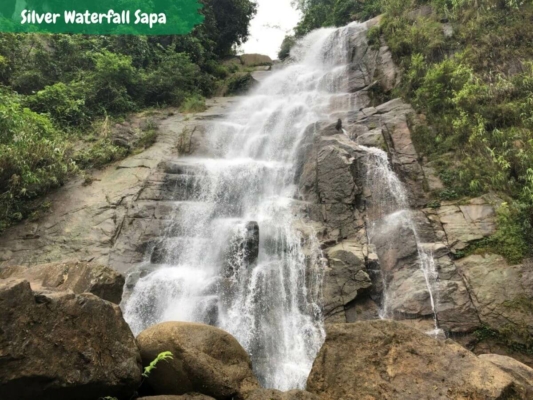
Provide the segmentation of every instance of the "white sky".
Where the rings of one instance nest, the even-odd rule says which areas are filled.
[[[282,42],[287,33],[292,33],[292,30],[300,19],[300,12],[291,6],[291,0],[256,0],[258,7],[257,13],[250,26],[250,36],[247,42],[242,46],[240,50],[245,53],[256,53],[268,55],[273,59],[276,59]]]

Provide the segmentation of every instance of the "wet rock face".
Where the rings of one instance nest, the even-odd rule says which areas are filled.
[[[129,398],[141,383],[141,362],[136,342],[118,307],[91,294],[75,294],[71,292],[32,292],[29,282],[22,280],[6,280],[0,283],[0,370],[0,398],[7,400],[31,400],[35,399],[50,400],[60,399],[71,400],[93,400],[101,397],[112,396]]]
[[[141,352],[143,362],[146,366],[163,351],[171,351],[174,356],[172,360],[161,362],[157,367],[157,373],[151,374],[147,381],[156,393],[168,395],[180,395],[192,392],[196,392],[213,397],[218,400],[234,399],[239,400],[244,399],[248,393],[260,387],[252,371],[250,359],[247,353],[231,335],[217,328],[201,324],[174,322],[168,322],[156,325],[142,332],[137,339]]]
[[[345,312],[345,308],[367,289],[372,286],[372,282],[365,265],[365,259],[364,250],[356,241],[346,241],[327,250],[327,255],[329,260],[327,270],[324,279],[324,287],[323,291],[324,301],[324,314],[328,322],[336,321],[341,322],[346,322]]]
[[[29,281],[33,290],[43,290],[64,291],[71,290],[75,293],[79,294],[84,293],[91,293],[103,299],[111,302],[117,304],[121,303],[122,294],[125,281],[124,277],[108,267],[77,261],[57,263],[46,264],[29,267],[23,266],[0,268],[0,279],[24,279]]]
[[[506,399],[511,398],[526,399],[526,388],[510,375],[488,362],[480,359],[454,342],[436,340],[415,329],[410,328],[398,322],[382,321],[374,321],[349,324],[336,324],[328,326],[326,340],[316,359],[307,382],[307,390],[317,395],[323,400],[352,399],[380,399],[417,400],[423,398],[442,399],[453,398]]]
[[[257,260],[259,255],[260,232],[258,223],[254,221],[246,223],[243,228],[239,223],[235,226],[235,231],[232,236],[228,238],[228,245],[223,257],[226,277],[230,277],[241,268],[249,268],[253,266]]]
[[[250,265],[256,262],[259,255],[259,249],[260,235],[259,226],[257,222],[250,222],[246,224],[245,241],[243,247],[243,251],[245,255],[245,260],[246,264]]]

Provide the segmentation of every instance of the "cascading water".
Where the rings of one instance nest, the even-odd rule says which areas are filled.
[[[438,274],[432,253],[421,241],[412,213],[409,206],[407,193],[404,186],[392,169],[386,152],[380,149],[361,146],[367,153],[366,167],[367,171],[367,186],[371,189],[372,203],[367,211],[369,222],[369,239],[371,243],[379,236],[388,240],[395,241],[390,236],[390,232],[395,232],[394,226],[402,226],[410,230],[415,239],[419,267],[423,275],[433,315],[434,329],[426,333],[436,336],[442,335],[443,332],[439,329],[437,315]],[[387,274],[382,272],[383,284],[382,304],[380,315],[381,319],[389,319],[394,318],[393,311],[390,302],[391,293]]]
[[[298,146],[307,127],[314,122],[332,119],[331,111],[359,109],[356,96],[342,92],[347,78],[350,34],[364,29],[362,25],[354,23],[343,28],[315,30],[301,41],[293,50],[294,63],[270,76],[250,95],[240,102],[224,121],[217,123],[208,135],[221,157],[205,159],[178,158],[173,167],[176,174],[175,201],[171,204],[173,219],[160,241],[151,248],[148,258],[154,271],[139,280],[124,307],[126,318],[135,333],[159,322],[171,320],[204,322],[218,326],[234,335],[251,356],[256,374],[264,386],[283,390],[303,388],[315,356],[325,338],[320,308],[320,288],[324,267],[318,241],[313,235],[304,234],[294,227],[299,218],[294,206],[297,188],[294,182]],[[258,227],[260,240],[256,244]]]

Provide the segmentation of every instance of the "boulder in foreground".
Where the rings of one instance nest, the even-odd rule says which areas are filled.
[[[456,343],[449,341],[438,341],[419,331],[397,322],[387,321],[368,321],[349,324],[336,324],[327,326],[327,335],[326,340],[315,361],[307,383],[307,390],[318,395],[323,400],[397,400],[442,399],[481,399],[485,400],[502,399],[527,399],[525,388],[508,374],[489,362],[482,360]]]
[[[496,354],[482,354],[478,358],[491,362],[510,375],[517,381],[523,385],[526,388],[528,399],[533,399],[533,369],[513,358]]]
[[[129,398],[139,386],[141,379],[141,366],[139,352],[132,333],[123,318],[119,307],[88,293],[80,295],[69,292],[32,292],[29,282],[22,280],[7,280],[0,283],[0,400],[93,400],[107,396],[112,396]]]
[[[194,323],[176,322],[166,322],[154,326],[142,332],[137,339],[140,349],[143,362],[146,366],[162,352],[169,351],[174,355],[172,360],[164,361],[159,363],[156,370],[150,375],[147,381],[155,393],[169,395],[180,395],[195,392],[213,397],[218,400],[232,399],[239,400],[244,399],[249,392],[259,388],[259,384],[253,374],[249,356],[235,338],[228,333],[212,326]]]

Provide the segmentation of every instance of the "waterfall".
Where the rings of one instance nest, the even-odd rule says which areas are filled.
[[[314,234],[299,229],[298,196],[295,178],[297,150],[306,128],[313,123],[334,118],[329,114],[343,107],[347,110],[357,107],[355,95],[341,92],[347,76],[350,34],[364,29],[362,24],[354,23],[342,28],[321,29],[311,33],[296,45],[292,53],[293,63],[264,80],[254,91],[239,102],[223,121],[214,123],[208,134],[211,146],[219,156],[210,158],[177,158],[167,169],[175,174],[174,200],[169,206],[173,218],[158,242],[150,246],[143,269],[151,273],[139,279],[124,307],[126,319],[135,333],[161,321],[187,321],[202,322],[218,326],[235,336],[251,356],[256,374],[263,386],[283,390],[303,388],[315,357],[324,339],[320,292],[325,265],[318,241]]]
[[[406,189],[392,169],[386,152],[380,149],[359,146],[367,152],[366,163],[366,183],[371,193],[372,200],[370,205],[367,209],[369,224],[368,234],[370,243],[374,242],[379,238],[382,242],[396,243],[396,238],[391,236],[391,232],[397,232],[396,226],[400,226],[409,230],[413,236],[415,241],[419,267],[423,275],[433,315],[434,329],[426,333],[435,336],[440,336],[443,332],[439,329],[437,316],[438,274],[433,256],[430,249],[422,242],[411,211],[409,205]],[[383,287],[382,302],[380,315],[381,319],[391,319],[395,317],[390,300],[392,294],[389,285],[389,278],[386,271],[382,271]]]

